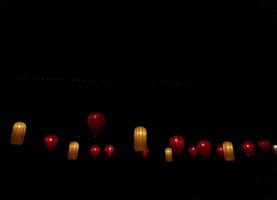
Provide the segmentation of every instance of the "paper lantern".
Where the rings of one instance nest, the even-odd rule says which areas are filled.
[[[224,155],[224,159],[227,161],[234,161],[235,159],[233,145],[231,142],[227,141],[223,143],[222,146]]]
[[[224,157],[224,153],[223,148],[220,144],[219,146],[217,146],[216,150],[218,155],[221,157]]]
[[[105,146],[104,151],[107,157],[110,158],[111,158],[114,153],[115,149],[114,146],[110,145],[106,145],[108,146]]]
[[[246,141],[241,144],[243,145],[241,145],[243,150],[247,156],[254,156],[255,154],[255,143],[249,140]]]
[[[149,155],[149,148],[144,149],[142,152],[141,152],[144,159],[146,159]]]
[[[46,135],[44,138],[44,142],[46,147],[49,152],[53,151],[55,148],[58,142],[58,138],[57,135],[53,134],[49,134],[51,135]]]
[[[176,155],[177,156],[181,156],[185,143],[184,138],[181,136],[174,136],[170,138],[170,145],[173,150],[173,151]]]
[[[277,145],[273,145],[272,148],[273,153],[276,155],[277,155]]]
[[[142,151],[147,148],[147,132],[146,128],[142,127],[137,127],[136,129],[135,127],[134,136],[134,147],[135,151]]]
[[[203,140],[201,141],[199,141],[197,145],[197,150],[198,148],[199,153],[204,159],[208,159],[210,155],[211,151],[211,145],[209,141]]]
[[[267,139],[262,139],[258,141],[258,145],[261,150],[265,152],[268,152],[271,148],[271,142]]]
[[[89,128],[94,137],[96,137],[103,129],[105,125],[106,121],[106,119],[104,115],[100,113],[91,113],[88,117],[87,121],[88,125]]]
[[[97,158],[100,154],[101,150],[100,146],[96,145],[92,145],[94,146],[91,146],[90,151],[91,154],[94,159],[98,159]]]
[[[173,157],[172,148],[169,147],[165,149],[165,158],[166,162],[172,162],[173,161]]]
[[[192,146],[193,147],[189,147],[188,151],[192,159],[196,159],[197,155],[198,155],[198,151],[196,147]]]
[[[79,148],[79,143],[75,141],[74,141],[70,143],[68,153],[68,159],[71,160],[76,160],[78,158]]]
[[[10,143],[13,145],[21,145],[23,144],[26,131],[26,124],[23,122],[16,122],[13,127],[11,136]]]

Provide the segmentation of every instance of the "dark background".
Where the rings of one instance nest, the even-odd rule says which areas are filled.
[[[271,48],[274,43],[274,18],[276,11],[268,1],[244,1],[242,2],[201,2],[189,3],[185,6],[152,5],[146,6],[116,5],[122,9],[115,9],[114,5],[94,6],[84,10],[82,6],[66,5],[7,5],[3,12],[3,64],[1,75],[1,131],[0,146],[2,154],[1,175],[2,191],[17,196],[37,197],[34,191],[38,191],[41,196],[59,196],[63,198],[67,195],[78,198],[85,196],[118,197],[136,197],[147,198],[158,195],[167,195],[171,198],[203,199],[208,197],[213,198],[233,198],[276,199],[276,157],[272,153],[264,154],[257,150],[255,158],[244,157],[239,144],[246,139],[251,139],[256,142],[264,137],[276,142],[275,112],[275,73],[265,70],[273,63],[270,59]],[[163,157],[164,148],[168,145],[168,138],[175,134],[185,135],[186,149],[201,139],[206,139],[212,142],[213,152],[211,158],[205,161],[200,158],[193,162],[186,153],[172,164],[165,163]],[[133,129],[139,125],[144,125],[148,129],[150,156],[148,160],[144,160],[132,151]],[[107,118],[107,127],[96,140],[92,138],[86,126],[86,118],[89,113],[96,111],[103,112]],[[26,121],[28,128],[24,146],[17,148],[8,144],[13,123],[18,120]],[[102,153],[99,161],[92,161],[87,148],[93,144],[103,145],[113,143],[117,149],[114,161],[108,161]],[[215,147],[225,140],[234,141],[237,160],[233,163],[226,163],[215,154]],[[50,154],[45,151],[42,140],[44,135],[50,133],[56,133],[61,139],[56,151]],[[81,142],[79,161],[73,162],[66,160],[68,143],[73,139]]]

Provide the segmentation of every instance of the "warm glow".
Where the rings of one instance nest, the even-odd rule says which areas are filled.
[[[165,149],[165,158],[166,162],[172,162],[173,161],[172,148],[169,147]]]
[[[146,128],[142,127],[137,127],[136,129],[135,127],[134,136],[134,147],[135,151],[142,151],[146,149],[147,147],[147,132]]]
[[[277,145],[273,145],[272,148],[273,153],[277,155]]]
[[[13,145],[21,145],[23,144],[26,131],[26,124],[23,122],[16,122],[13,127],[11,136],[10,143]]]
[[[231,142],[226,141],[226,143],[225,141],[222,145],[224,154],[224,159],[227,161],[234,161],[235,159],[233,145]]]
[[[71,160],[76,160],[78,158],[79,148],[79,143],[75,141],[74,141],[70,143],[68,153],[68,159]]]

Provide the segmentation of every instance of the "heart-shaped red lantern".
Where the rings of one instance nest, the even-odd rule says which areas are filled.
[[[149,153],[149,148],[147,148],[145,149],[141,152],[144,159],[146,159],[148,157]]]
[[[58,143],[58,136],[54,134],[50,134],[48,135],[47,135],[44,137],[44,141],[46,148],[49,152],[53,151]]]
[[[255,154],[255,143],[251,141],[248,140],[242,143],[242,148],[246,155],[249,156],[254,156]]]
[[[97,159],[97,158],[100,154],[101,150],[100,146],[96,145],[94,145],[90,147],[90,152],[93,158],[96,159]]]
[[[94,137],[96,137],[103,129],[105,125],[106,121],[106,119],[104,115],[100,113],[91,113],[88,117],[87,121],[88,125],[89,128]]]
[[[108,146],[105,146],[104,151],[107,157],[110,158],[111,158],[114,153],[115,149],[114,146],[110,145],[106,145]]]
[[[197,148],[200,154],[204,159],[208,159],[210,155],[211,151],[211,145],[209,141],[203,140],[201,141],[199,141],[197,145]]]
[[[170,146],[171,146],[173,150],[176,155],[176,156],[180,156],[181,155],[184,148],[185,142],[183,137],[181,136],[174,136],[170,138]]]
[[[219,146],[217,146],[216,150],[218,155],[221,157],[224,157],[224,153],[223,148],[220,144]]]
[[[267,139],[262,139],[258,141],[258,145],[261,150],[265,152],[268,152],[271,148],[271,142]]]
[[[192,159],[196,159],[196,158],[198,154],[198,149],[196,147],[192,146],[193,147],[189,147],[188,151],[190,155],[192,158]]]

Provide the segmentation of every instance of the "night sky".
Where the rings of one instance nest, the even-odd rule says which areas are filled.
[[[276,199],[277,157],[272,152],[264,153],[257,148],[255,157],[246,157],[241,149],[241,142],[247,139],[253,140],[256,144],[259,139],[267,138],[276,144],[276,98],[274,94],[276,81],[273,73],[264,69],[271,64],[267,52],[271,34],[272,17],[277,10],[271,9],[267,0],[258,2],[222,5],[226,10],[210,5],[203,10],[198,7],[189,11],[168,12],[161,10],[158,14],[149,8],[145,13],[136,14],[130,9],[127,14],[108,15],[85,12],[81,14],[75,10],[66,10],[64,15],[59,9],[51,12],[45,8],[41,10],[6,4],[3,12],[5,32],[3,63],[1,74],[0,134],[1,168],[1,191],[7,191],[14,196],[39,197],[32,191],[38,191],[39,196],[60,197],[64,199],[67,195],[78,198],[85,197],[94,198],[97,194],[102,198],[133,198],[133,196],[144,198],[161,195],[170,195],[170,198],[197,199],[221,199],[227,194],[229,198],[262,199]],[[164,148],[169,145],[169,138],[174,135],[183,135],[185,139],[185,149],[182,157],[171,163],[164,163]],[[145,160],[133,150],[133,128],[143,125],[148,131],[149,158]],[[199,157],[194,161],[188,155],[187,148],[203,139],[209,140],[212,145],[212,155],[207,161]],[[101,112],[106,116],[107,122],[104,129],[97,138],[93,138],[87,127],[86,118],[92,112]],[[13,123],[21,120],[27,123],[27,130],[24,146],[14,147],[9,142]],[[232,141],[235,147],[236,161],[232,163],[225,162],[216,154],[215,147],[226,140]],[[103,147],[107,144],[113,144],[116,148],[114,159],[109,161],[102,152],[98,160],[93,160],[88,150],[93,143]],[[43,143],[43,137],[50,133],[58,134],[60,141],[55,151],[48,154]],[[67,145],[73,140],[80,141],[80,153],[77,161],[67,161]],[[16,187],[17,192],[10,192]]]

